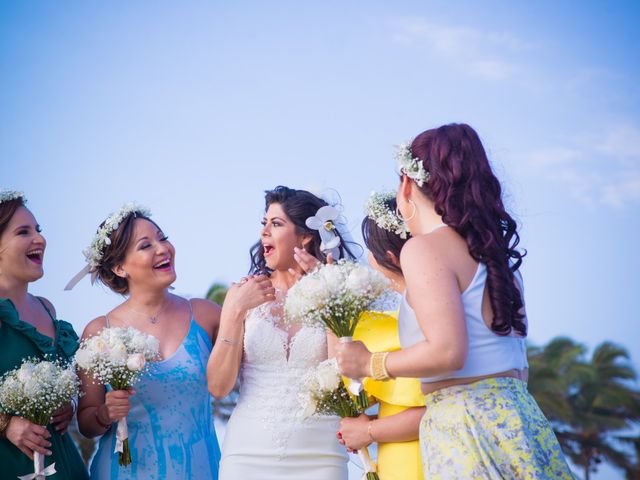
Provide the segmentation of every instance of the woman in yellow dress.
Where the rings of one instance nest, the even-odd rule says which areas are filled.
[[[419,441],[419,424],[425,410],[419,379],[399,378],[388,381],[376,381],[368,377],[364,382],[365,391],[379,403],[378,417],[365,415],[355,418],[342,419],[338,439],[352,450],[357,450],[376,442],[378,446],[377,471],[381,480],[423,480]],[[400,250],[408,237],[403,223],[395,214],[396,201],[393,194],[388,195],[373,193],[367,205],[367,215],[362,223],[362,234],[369,252],[368,260],[371,266],[385,275],[398,293],[403,293],[405,286],[399,263]],[[359,322],[354,334],[354,340],[361,340],[370,351],[388,351],[401,349],[398,334],[397,313],[368,312]]]

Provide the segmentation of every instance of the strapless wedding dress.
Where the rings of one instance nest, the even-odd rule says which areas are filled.
[[[228,423],[223,444],[219,476],[220,480],[347,480],[347,452],[335,439],[339,424],[338,417],[312,417],[302,420],[298,394],[304,374],[328,357],[325,329],[304,326],[291,335],[282,324],[282,300],[261,305],[250,311],[245,321],[244,352],[240,375],[241,382],[239,400]]]

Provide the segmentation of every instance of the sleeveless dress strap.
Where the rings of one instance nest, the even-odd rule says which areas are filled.
[[[105,326],[106,328],[110,328],[109,321],[108,313],[106,314],[105,315]]]
[[[436,225],[434,228],[429,231],[429,233],[432,233],[437,230],[444,227],[448,227],[448,225],[444,223],[443,223]]]
[[[195,320],[193,313],[192,304],[190,299],[187,299],[188,304],[190,313],[190,320]]]
[[[46,305],[42,299],[39,297],[37,296],[35,297],[43,307],[47,313],[54,323],[56,319],[55,319],[50,310]]]

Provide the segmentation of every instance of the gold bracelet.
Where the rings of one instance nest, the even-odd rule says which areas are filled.
[[[374,421],[375,420],[370,420],[368,424],[367,431],[367,433],[372,443],[375,443],[376,441],[373,436],[372,433],[372,425]]]
[[[385,363],[389,352],[375,352],[371,355],[370,362],[370,377],[375,380],[382,381],[387,380],[391,378],[386,368]]]
[[[0,437],[6,437],[6,431],[8,427],[11,420],[12,416],[6,413],[2,412],[0,414]]]

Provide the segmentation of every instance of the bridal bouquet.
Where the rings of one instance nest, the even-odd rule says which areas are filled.
[[[302,415],[305,419],[312,415],[336,415],[342,418],[359,416],[367,408],[368,403],[362,404],[358,396],[353,396],[346,388],[338,369],[335,359],[329,359],[321,363],[304,377],[299,397],[300,402],[303,408]],[[365,471],[365,479],[370,480],[379,480],[375,466],[366,447],[357,451]]]
[[[87,373],[99,384],[108,385],[114,390],[124,390],[134,385],[139,379],[145,370],[148,361],[157,360],[159,353],[159,343],[156,338],[132,328],[113,327],[104,329],[97,335],[84,340],[76,354],[75,359],[78,367]],[[118,421],[116,433],[116,444],[114,452],[119,452],[119,465],[124,466],[131,464],[131,457],[126,418],[122,418]]]
[[[1,380],[0,389],[0,409],[8,414],[22,417],[38,425],[47,426],[54,412],[70,402],[79,393],[79,380],[73,367],[58,361],[40,361],[36,359],[29,358],[23,361],[20,367],[4,374]],[[56,473],[54,462],[44,469],[44,456],[38,452],[34,451],[34,473],[18,477],[22,480],[42,479]]]
[[[292,321],[325,326],[344,342],[350,342],[361,314],[383,299],[389,294],[388,283],[384,276],[377,272],[351,261],[341,260],[336,263],[323,265],[301,278],[288,292],[285,302],[286,317]],[[348,389],[355,395],[360,394],[362,402],[366,399],[361,381],[352,379]]]

